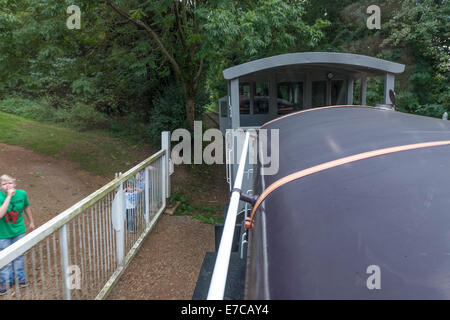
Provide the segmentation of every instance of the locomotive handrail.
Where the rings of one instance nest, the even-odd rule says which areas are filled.
[[[247,157],[249,142],[249,138],[250,132],[246,132],[245,139],[236,176],[235,182],[226,218],[218,252],[207,297],[208,300],[222,300],[224,295],[225,288],[229,264],[231,253],[238,208],[240,199],[240,190],[242,186],[245,165]]]

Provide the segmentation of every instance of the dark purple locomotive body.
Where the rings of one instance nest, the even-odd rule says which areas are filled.
[[[249,299],[450,299],[450,144],[379,155],[326,169],[282,185],[269,194],[255,213],[254,228],[249,231],[245,297]],[[273,183],[295,172],[338,159],[375,150],[426,142],[450,140],[450,122],[442,120],[373,108],[351,107],[318,109],[286,117],[265,125],[264,129],[279,129],[279,146],[280,162],[278,174],[270,176],[260,176],[260,166],[255,171],[254,189],[259,196]]]

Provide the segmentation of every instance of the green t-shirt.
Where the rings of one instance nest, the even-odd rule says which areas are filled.
[[[7,212],[0,220],[0,238],[2,239],[11,238],[26,232],[25,225],[23,219],[23,209],[29,205],[29,203],[26,192],[23,190],[17,189],[15,194],[11,199]],[[5,202],[6,196],[1,190],[0,193],[0,206]]]

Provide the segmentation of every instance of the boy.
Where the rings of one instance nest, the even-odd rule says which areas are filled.
[[[24,212],[29,221],[29,228],[31,232],[35,227],[26,191],[22,190],[16,189],[16,180],[8,175],[4,175],[0,177],[0,251],[24,237],[26,230],[23,217]],[[0,270],[1,279],[0,280],[0,295],[4,295],[10,286],[14,284],[17,276],[19,287],[26,287],[28,284],[23,268],[23,264],[24,256],[22,255],[12,262]]]
[[[136,214],[139,196],[142,191],[143,190],[135,186],[136,182],[134,180],[131,185],[126,187],[124,190],[125,191],[126,211],[127,229],[129,233],[136,233],[137,229],[136,222]]]

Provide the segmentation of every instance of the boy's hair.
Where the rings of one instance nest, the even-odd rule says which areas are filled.
[[[5,174],[5,175],[0,176],[0,182],[7,181],[14,181],[15,183],[16,179],[10,176]]]

